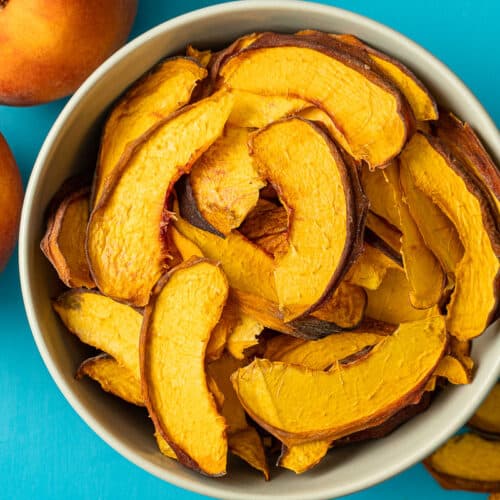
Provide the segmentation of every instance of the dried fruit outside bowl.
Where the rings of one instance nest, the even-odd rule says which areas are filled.
[[[73,407],[95,432],[120,453],[145,470],[177,486],[218,498],[247,499],[263,498],[276,499],[330,498],[355,492],[388,478],[422,459],[460,427],[470,416],[500,375],[500,339],[498,322],[474,343],[473,355],[478,365],[473,384],[447,390],[437,398],[429,410],[413,419],[387,438],[334,451],[315,469],[299,477],[285,470],[274,470],[272,481],[267,483],[255,472],[237,463],[231,463],[229,476],[220,481],[202,477],[161,455],[156,446],[151,423],[143,410],[131,408],[107,395],[90,382],[79,382],[74,379],[76,369],[87,353],[86,348],[66,333],[52,311],[50,300],[60,289],[56,276],[38,248],[44,229],[44,210],[53,194],[68,176],[93,168],[102,120],[111,103],[136,79],[162,57],[180,52],[189,42],[199,46],[218,46],[231,41],[239,35],[254,31],[275,31],[292,32],[306,28],[353,34],[406,63],[429,87],[440,104],[448,107],[477,130],[496,161],[500,163],[500,143],[498,130],[484,109],[460,80],[435,58],[405,37],[373,21],[340,9],[303,2],[269,2],[252,0],[213,6],[170,20],[139,37],[114,55],[87,80],[65,107],[45,141],[33,170],[26,195],[20,230],[20,274],[25,307],[37,346],[55,382]]]

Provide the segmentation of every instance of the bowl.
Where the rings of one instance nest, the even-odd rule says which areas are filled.
[[[38,156],[27,189],[21,221],[19,253],[21,285],[26,311],[36,344],[51,375],[61,391],[79,415],[103,440],[133,463],[164,480],[186,489],[217,498],[246,499],[309,499],[330,498],[347,494],[366,488],[390,477],[421,460],[452,434],[467,420],[495,382],[500,373],[500,339],[498,323],[474,343],[473,355],[479,365],[472,385],[447,389],[439,396],[428,411],[418,416],[384,439],[331,452],[320,465],[306,474],[298,476],[284,470],[275,470],[271,481],[267,483],[255,472],[237,462],[231,463],[228,476],[218,480],[201,476],[162,456],[157,449],[151,424],[144,410],[132,408],[103,392],[93,382],[77,382],[74,378],[75,369],[90,351],[65,331],[52,310],[50,300],[61,289],[56,276],[38,248],[44,229],[44,211],[54,193],[66,178],[94,166],[103,118],[112,103],[131,83],[163,57],[180,52],[189,42],[198,47],[217,47],[247,32],[269,30],[291,32],[304,28],[314,28],[326,31],[352,33],[404,62],[425,82],[441,104],[448,107],[477,130],[496,161],[500,164],[500,142],[497,129],[485,110],[460,80],[446,67],[429,53],[402,35],[376,22],[341,9],[311,3],[292,1],[283,2],[250,0],[223,4],[195,11],[168,21],[142,35],[117,52],[90,76],[67,104],[53,126]]]

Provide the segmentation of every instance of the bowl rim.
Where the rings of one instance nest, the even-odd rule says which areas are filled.
[[[257,498],[303,500],[304,494],[291,491],[260,495],[243,491],[227,491],[219,489],[216,482],[187,479],[141,457],[117,438],[109,434],[80,400],[60,375],[49,351],[37,318],[29,284],[29,252],[28,239],[30,214],[33,209],[33,199],[42,173],[47,166],[46,159],[59,145],[59,135],[64,128],[66,122],[79,102],[102,77],[116,64],[149,39],[180,25],[191,23],[204,17],[251,11],[255,9],[274,11],[294,9],[301,12],[341,16],[345,20],[363,24],[374,31],[397,40],[398,45],[417,53],[439,69],[457,88],[472,100],[486,125],[493,130],[497,130],[494,122],[482,105],[461,79],[442,62],[418,44],[396,30],[362,15],[340,8],[313,2],[293,0],[241,0],[217,4],[192,11],[165,21],[138,36],[117,51],[92,73],[68,101],[52,126],[38,154],[27,185],[20,224],[18,253],[21,288],[25,310],[33,337],[44,363],[56,385],[76,413],[97,435],[113,449],[132,463],[153,475],[178,487],[210,497],[249,500]],[[486,382],[476,394],[468,411],[449,419],[437,432],[435,439],[408,452],[403,459],[389,467],[382,468],[370,476],[361,478],[354,484],[330,491],[334,486],[324,487],[322,492],[309,495],[310,499],[331,498],[331,494],[341,496],[363,490],[390,478],[419,462],[461,427],[470,416],[500,375],[500,359],[496,370],[492,370]]]

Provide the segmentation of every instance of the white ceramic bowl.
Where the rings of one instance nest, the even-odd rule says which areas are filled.
[[[53,126],[41,150],[30,179],[25,199],[20,232],[20,273],[25,307],[37,346],[54,380],[71,405],[93,430],[112,447],[135,464],[170,483],[213,497],[234,499],[279,498],[285,499],[328,498],[347,494],[373,485],[405,469],[423,458],[461,426],[479,404],[500,373],[500,339],[498,324],[474,343],[473,354],[478,363],[478,369],[472,385],[448,389],[438,398],[427,412],[413,419],[387,438],[332,452],[317,468],[301,476],[282,470],[273,471],[273,480],[267,484],[253,471],[236,462],[225,479],[210,479],[191,472],[160,454],[153,439],[151,423],[143,410],[131,408],[107,395],[90,382],[76,382],[72,376],[88,350],[64,330],[52,311],[50,301],[60,288],[55,275],[39,250],[39,244],[44,228],[44,211],[52,195],[66,178],[85,169],[93,169],[102,119],[111,103],[135,80],[161,58],[179,52],[189,43],[202,47],[217,46],[248,32],[268,30],[292,32],[303,28],[352,33],[403,61],[427,84],[440,103],[449,107],[478,130],[496,160],[500,164],[500,143],[498,131],[486,112],[462,82],[429,53],[403,36],[376,22],[340,9],[303,2],[253,1],[222,4],[196,11],[168,21],[144,34],[123,48],[97,69],[70,100]]]

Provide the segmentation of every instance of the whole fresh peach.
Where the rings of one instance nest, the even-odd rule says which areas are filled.
[[[3,269],[9,258],[15,245],[17,238],[19,221],[23,197],[23,192],[21,179],[19,171],[12,153],[4,138],[0,133],[0,271]]]
[[[0,104],[24,106],[38,104],[63,97],[75,91],[91,72],[124,43],[130,31],[137,9],[137,0],[0,0]]]

